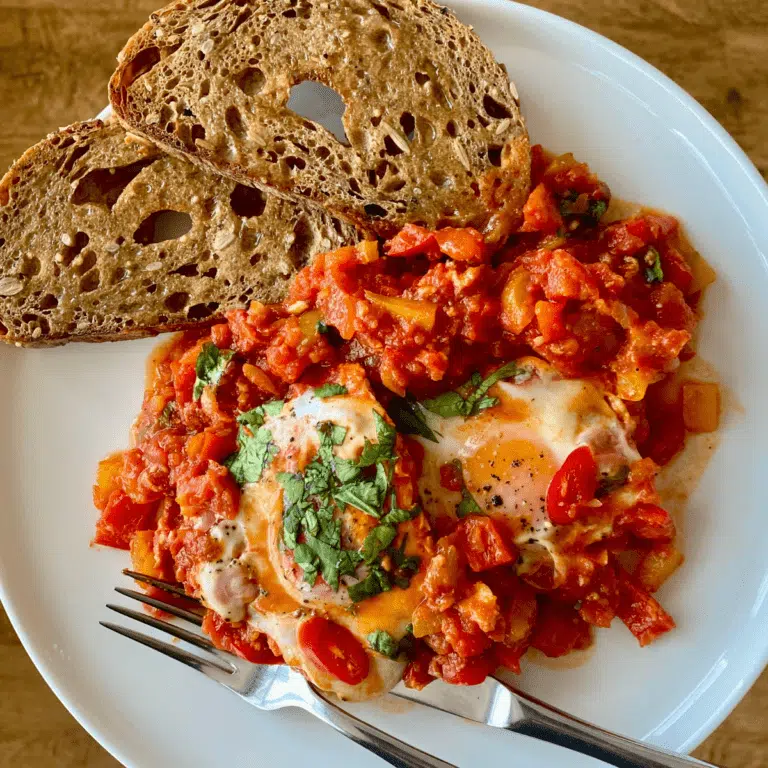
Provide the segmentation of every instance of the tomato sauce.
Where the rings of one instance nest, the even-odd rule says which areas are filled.
[[[634,437],[645,460],[633,468],[628,482],[644,500],[598,553],[584,552],[583,567],[570,584],[553,589],[550,573],[516,575],[517,549],[493,519],[473,514],[458,524],[443,520],[434,530],[435,553],[426,570],[405,680],[417,688],[438,677],[457,684],[475,684],[500,665],[519,672],[519,659],[530,646],[553,658],[589,646],[592,626],[608,626],[617,615],[644,645],[675,625],[649,591],[683,559],[673,544],[674,528],[651,487],[656,465],[666,463],[681,449],[686,436],[681,400],[664,396],[664,382],[690,348],[702,286],[686,258],[690,250],[674,217],[648,210],[607,224],[601,220],[610,202],[609,188],[571,155],[555,157],[534,146],[532,187],[520,229],[498,248],[490,248],[476,230],[448,228],[433,232],[411,224],[385,244],[368,241],[319,256],[297,275],[284,304],[267,306],[254,302],[206,330],[182,334],[153,357],[142,409],[134,428],[135,447],[100,463],[93,500],[100,513],[94,543],[130,550],[136,570],[182,584],[190,595],[199,596],[195,568],[217,555],[199,523],[235,517],[241,494],[224,462],[237,447],[238,415],[263,403],[324,383],[340,363],[358,362],[381,403],[407,393],[421,399],[450,390],[475,371],[483,372],[526,354],[549,360],[564,377],[593,377],[623,401],[637,426]],[[593,457],[579,454],[564,464],[547,500],[552,522],[567,525],[578,519],[597,492]],[[336,628],[315,624],[304,642],[320,662],[348,682],[363,679],[368,657]],[[275,649],[246,623],[229,624],[209,611],[204,627],[218,646],[257,662],[280,661]],[[196,394],[196,364],[205,344],[232,354],[217,383]],[[642,578],[628,575],[613,555],[631,546],[647,552]],[[461,491],[461,479],[448,464],[440,477],[445,488]],[[327,644],[348,653],[326,656]]]

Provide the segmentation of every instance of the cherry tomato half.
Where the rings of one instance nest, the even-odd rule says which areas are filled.
[[[360,642],[348,629],[330,620],[320,617],[313,617],[303,622],[298,629],[298,641],[301,648],[311,661],[329,674],[349,685],[357,685],[368,676],[370,661],[368,655]]]
[[[594,498],[597,485],[597,467],[591,449],[587,446],[580,446],[570,453],[562,465],[553,477],[548,488],[546,501],[548,515],[551,521],[556,524],[569,524],[575,519],[574,505],[587,503]]]

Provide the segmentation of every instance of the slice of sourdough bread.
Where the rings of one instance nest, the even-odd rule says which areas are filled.
[[[149,22],[126,44],[110,84],[110,98],[117,117],[131,130],[244,184],[269,187],[294,199],[307,198],[369,231],[386,237],[410,220],[430,227],[474,225],[496,240],[519,219],[529,183],[529,144],[515,89],[504,70],[474,32],[443,7],[428,0],[180,0],[153,14]],[[346,105],[342,120],[348,142],[339,141],[327,128],[287,108],[292,86],[311,80],[334,89]]]
[[[252,299],[270,302],[284,298],[289,278],[315,254],[355,240],[356,232],[317,207],[287,202],[281,198],[214,175],[187,162],[164,154],[144,139],[128,135],[116,122],[105,124],[98,120],[63,128],[26,152],[0,182],[0,339],[23,345],[54,345],[74,341],[100,341],[133,338],[209,323],[227,310],[242,306]]]

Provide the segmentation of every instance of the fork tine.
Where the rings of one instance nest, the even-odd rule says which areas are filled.
[[[197,626],[202,626],[202,617],[195,613],[178,607],[136,591],[127,589],[120,587],[116,587],[115,591],[124,596],[133,599],[150,606],[166,612],[178,618],[184,619]]]
[[[128,569],[123,569],[121,573],[137,581],[148,584],[155,587],[171,593],[185,598],[191,602],[199,604],[196,599],[186,594],[183,588],[175,584],[162,580]]]
[[[150,616],[145,613],[126,608],[122,606],[113,604],[107,604],[107,608],[126,617],[137,621],[146,625],[167,633],[196,647],[213,653],[218,656],[218,650],[214,644],[205,637],[194,633],[177,626]]]
[[[185,650],[130,629],[109,622],[99,621],[100,625],[127,638],[158,651],[163,654],[210,676],[213,671],[231,675],[235,672],[231,667],[225,666],[223,663],[197,656]]]

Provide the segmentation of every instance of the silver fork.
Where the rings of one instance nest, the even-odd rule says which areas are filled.
[[[468,688],[447,685],[437,682],[418,692],[400,684],[391,694],[449,714],[551,743],[601,760],[618,768],[689,768],[693,766],[717,768],[711,764],[655,747],[606,730],[577,718],[508,685],[499,679],[489,678],[481,685]],[[117,592],[187,619],[187,612],[167,608],[165,603],[151,599],[140,593],[117,588]],[[182,588],[126,570],[124,574],[143,582],[186,597]],[[112,609],[153,626],[155,621],[148,616],[110,605]],[[448,765],[413,749],[433,762],[421,763],[413,761],[405,765]],[[180,628],[159,621],[160,629],[175,634]],[[330,706],[327,700],[300,677],[303,684]],[[128,630],[108,625],[126,635]],[[205,648],[213,647],[204,638]],[[346,717],[353,717],[336,707]]]
[[[300,674],[287,665],[256,665],[218,649],[203,635],[119,605],[108,604],[107,608],[123,616],[171,635],[205,652],[207,656],[198,655],[140,632],[109,622],[99,622],[103,627],[162,653],[200,672],[234,692],[250,704],[262,710],[272,710],[293,706],[307,711],[355,742],[397,768],[457,768],[451,764],[430,755],[380,730],[345,711],[313,686]],[[124,596],[161,610],[198,627],[202,626],[202,615],[196,610],[188,610],[133,590],[116,587],[115,591]],[[182,589],[147,576],[126,570],[125,575],[186,598]]]

